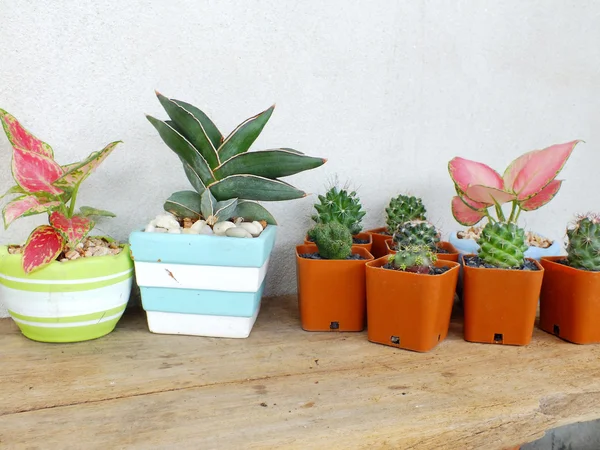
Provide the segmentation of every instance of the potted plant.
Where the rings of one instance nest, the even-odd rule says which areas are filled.
[[[416,245],[425,245],[431,252],[436,254],[437,259],[458,262],[458,251],[448,242],[440,241],[440,233],[431,222],[423,220],[413,220],[399,225],[394,234],[392,239],[388,239],[385,241],[388,254],[394,254],[397,250]]]
[[[521,210],[535,210],[548,203],[557,194],[562,182],[555,179],[567,160],[578,140],[526,153],[511,163],[502,177],[488,165],[455,157],[448,165],[458,195],[452,199],[452,211],[456,220],[463,225],[473,226],[486,217],[488,221],[483,228],[477,242],[479,248],[477,254],[463,255],[464,276],[463,299],[465,323],[464,328],[465,340],[473,342],[527,345],[531,340],[544,269],[536,260],[524,257],[527,250],[525,231],[516,225]],[[505,214],[501,205],[511,204],[510,215]],[[496,213],[496,219],[487,211],[493,207]]]
[[[45,342],[75,342],[98,338],[112,331],[125,310],[131,292],[133,269],[127,246],[118,244],[109,238],[88,236],[94,226],[91,216],[115,216],[110,212],[83,206],[76,210],[75,204],[81,184],[113,150],[119,142],[113,142],[100,151],[92,153],[84,161],[62,166],[55,161],[52,147],[30,134],[12,115],[0,109],[0,118],[5,132],[13,148],[12,161],[12,174],[16,184],[3,196],[14,196],[2,210],[5,228],[21,217],[44,213],[48,215],[48,224],[38,226],[30,234],[25,244],[0,246],[0,299],[24,335],[33,340]]]
[[[575,224],[567,230],[568,243],[567,248],[567,256],[542,257],[541,264],[545,270],[540,299],[540,318],[539,327],[546,332],[554,334],[565,340],[579,344],[600,343],[600,328],[597,323],[600,313],[600,216],[593,214],[578,216]]]
[[[275,106],[241,123],[229,136],[224,137],[208,116],[196,107],[185,102],[168,98],[158,93],[158,99],[171,120],[164,121],[147,116],[167,146],[179,156],[185,173],[195,191],[174,192],[164,204],[165,214],[160,214],[144,228],[131,233],[130,240],[137,278],[150,331],[157,333],[240,338],[248,336],[258,315],[270,253],[274,244],[276,231],[275,218],[257,201],[278,201],[302,198],[307,194],[278,178],[321,166],[326,160],[307,156],[295,150],[284,148],[252,152],[248,151],[265,126]]]
[[[332,222],[316,224],[310,233],[315,238],[315,244],[304,244],[296,247],[297,276],[299,308],[302,328],[307,331],[362,331],[365,323],[365,263],[373,259],[372,255],[362,247],[352,246],[352,235],[346,226],[332,220]]]
[[[438,260],[436,255],[427,245],[410,245],[391,255],[386,256],[367,263],[366,275],[367,283],[367,303],[368,339],[372,342],[415,351],[425,352],[430,350],[447,337],[458,274],[459,263],[451,261]]]
[[[347,227],[352,235],[353,241],[353,245],[362,247],[370,252],[372,245],[372,236],[370,233],[362,232],[362,218],[366,214],[355,191],[348,192],[347,188],[339,189],[335,184],[323,195],[318,196],[319,203],[313,204],[318,214],[312,215],[312,220],[316,223],[327,223],[335,221]],[[307,234],[304,241],[306,245],[314,242],[314,236]]]

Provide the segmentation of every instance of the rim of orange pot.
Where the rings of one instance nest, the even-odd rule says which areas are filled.
[[[358,254],[365,259],[359,260],[352,260],[316,259],[302,258],[309,261],[322,262],[340,261],[343,262],[363,262],[365,263],[374,259],[373,255],[364,248],[356,246],[351,246],[351,254]],[[318,252],[318,248],[316,244],[311,243],[309,244],[300,244],[295,247],[296,255],[297,258],[301,258],[301,253],[314,253]],[[301,251],[300,249],[304,249],[306,251]]]
[[[600,271],[591,271],[577,268],[564,264],[559,263],[556,261],[564,260],[568,259],[566,255],[561,255],[557,256],[547,256],[541,257],[540,262],[541,265],[544,266],[544,262],[552,265],[557,266],[567,271],[575,271],[578,273],[585,273],[593,275],[600,275]]]
[[[442,276],[449,273],[453,270],[457,270],[461,265],[457,262],[446,260],[437,260],[434,264],[435,267],[450,267],[449,270],[441,274],[432,275],[430,274],[422,274],[410,272],[400,271],[389,269],[384,269],[394,272],[402,273],[417,276]],[[382,266],[389,262],[389,258],[390,254],[382,257],[375,259],[366,263],[367,268],[374,269],[382,268]]]
[[[493,270],[498,271],[520,273],[524,273],[531,272],[536,273],[539,271],[544,272],[544,269],[540,262],[532,258],[523,258],[526,260],[530,261],[534,263],[538,269],[538,271],[522,270],[509,269],[499,268],[477,267],[470,266],[464,263],[464,259],[470,257],[474,257],[479,256],[476,254],[461,254],[460,259],[461,263],[465,269],[474,270]]]
[[[370,234],[374,234],[387,235],[391,237],[392,236],[386,233],[381,233],[387,231],[387,227],[383,226],[385,227],[372,228],[374,229],[366,230],[365,232]]]

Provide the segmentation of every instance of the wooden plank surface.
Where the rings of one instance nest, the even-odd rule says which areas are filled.
[[[143,313],[130,312],[110,335],[98,340],[74,344],[40,344],[22,337],[11,319],[0,320],[0,448],[188,448],[192,449],[291,448],[503,449],[539,438],[546,429],[570,423],[600,418],[600,347],[571,345],[537,329],[530,347],[516,347],[474,344],[463,341],[461,320],[454,318],[448,339],[430,353],[421,354],[369,343],[365,333],[307,333],[299,327],[296,297],[267,298],[251,337],[243,340],[157,335],[148,333]]]

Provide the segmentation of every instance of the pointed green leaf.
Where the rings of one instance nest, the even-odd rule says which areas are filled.
[[[214,215],[218,218],[219,221],[223,221],[228,219],[232,217],[236,211],[237,203],[238,198],[232,198],[234,199],[229,199],[221,202],[217,202],[215,209]]]
[[[169,116],[177,125],[176,129],[199,151],[212,169],[219,165],[219,159],[216,148],[209,138],[201,122],[190,112],[170,99],[157,92],[158,99]]]
[[[287,183],[277,180],[273,180],[266,178],[253,175],[234,175],[225,178],[210,185],[209,188],[217,199],[225,199],[236,198],[252,200],[275,201],[289,200],[304,197],[306,194]]]
[[[164,142],[182,159],[189,164],[190,168],[202,181],[206,185],[215,180],[213,174],[207,162],[194,146],[180,133],[170,125],[149,115],[145,116],[159,133]]]
[[[318,167],[325,163],[325,159],[307,156],[281,149],[274,149],[261,151],[242,153],[235,156],[226,161],[214,171],[215,177],[221,179],[231,175],[244,174],[251,174],[272,179],[291,175]]]
[[[86,206],[82,206],[81,208],[80,206],[80,211],[79,215],[85,217],[94,216],[111,217],[115,217],[117,216],[113,213],[109,211],[95,208]]]
[[[277,223],[274,217],[263,206],[258,203],[254,201],[248,200],[238,200],[236,210],[234,216],[238,217],[242,217],[246,220],[258,220],[256,221],[265,220],[269,224],[276,225]]]
[[[192,168],[186,161],[180,158],[182,163],[185,174],[193,188],[200,194],[203,193],[206,188],[206,186],[200,177]]]
[[[184,108],[194,116],[202,125],[207,135],[214,146],[217,150],[223,141],[223,137],[221,133],[209,117],[203,112],[198,108],[190,104],[176,99],[172,99],[173,102]]]
[[[4,194],[0,196],[0,200],[1,199],[9,195],[22,194],[27,194],[27,193],[24,189],[17,185],[15,185],[8,189]]]
[[[199,194],[193,191],[180,191],[172,194],[164,204],[164,210],[171,213],[180,218],[200,218],[201,199]]]
[[[201,211],[204,218],[207,219],[212,216],[213,216],[216,208],[217,202],[216,198],[214,197],[212,193],[209,189],[205,189],[201,196]]]
[[[269,119],[275,107],[274,105],[263,112],[246,120],[235,129],[224,141],[218,150],[219,154],[220,160],[224,161],[238,154],[246,152],[259,135]]]

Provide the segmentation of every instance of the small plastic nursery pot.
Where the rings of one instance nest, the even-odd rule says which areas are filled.
[[[458,232],[452,232],[449,237],[449,242],[461,255],[476,254],[480,247],[474,239],[463,239],[458,237]],[[531,246],[525,251],[525,257],[539,261],[541,257],[550,256],[557,256],[561,255],[562,249],[561,244],[558,240],[554,240],[551,246],[546,248]]]
[[[437,247],[447,251],[447,253],[436,253],[438,260],[458,262],[459,253],[449,242],[443,241],[437,242]],[[385,241],[386,249],[388,254],[395,254],[397,251],[391,247],[393,247],[393,239],[388,239]]]
[[[472,342],[517,345],[527,345],[531,341],[544,271],[543,267],[536,260],[526,258],[534,262],[538,269],[537,271],[471,267],[463,260],[477,255],[462,255],[462,261],[464,273],[463,301],[464,309],[464,340]]]
[[[556,262],[565,259],[564,255],[556,257],[543,257],[540,262],[545,270],[540,299],[540,319],[539,326],[542,330],[574,343],[581,344],[600,343],[600,328],[597,321],[600,316],[600,272],[595,272],[578,269]]]
[[[392,237],[387,233],[387,227],[380,227],[373,229],[365,231],[372,235],[372,246],[371,253],[375,258],[379,258],[388,254],[386,244],[384,242]]]
[[[268,225],[257,238],[242,238],[208,235],[154,233],[135,231],[131,233],[130,240],[137,282],[140,287],[143,308],[146,312],[150,331],[155,333],[234,338],[245,338],[249,336],[259,312],[266,273],[270,256],[276,238],[276,226]]]
[[[54,261],[47,266],[28,275],[22,270],[22,254],[9,254],[7,246],[0,246],[0,301],[5,304],[10,315],[25,336],[30,339],[42,342],[79,342],[98,338],[112,332],[123,313],[130,297],[133,277],[133,264],[130,258],[128,246],[123,246],[123,250],[117,255],[97,256],[64,262]]]
[[[300,254],[317,253],[319,248],[314,244],[296,245],[296,252],[298,295],[301,325],[305,331],[363,331],[365,322],[366,298],[365,263],[373,260],[373,256],[366,250],[360,247],[352,247],[352,254],[357,254],[366,259],[358,260],[317,260],[300,257]]]
[[[373,239],[371,234],[366,232],[362,232],[352,236],[354,238],[362,240],[366,240],[369,241],[365,244],[355,244],[353,243],[352,247],[359,247],[363,248],[369,252],[371,252],[372,249]],[[307,245],[314,244],[314,242],[309,240],[307,235],[304,239],[304,244]]]
[[[372,342],[399,348],[421,352],[428,352],[447,337],[458,274],[459,264],[455,262],[439,260],[435,263],[435,267],[451,267],[448,271],[438,275],[419,274],[382,268],[388,261],[388,256],[370,262],[366,264],[368,340]]]

